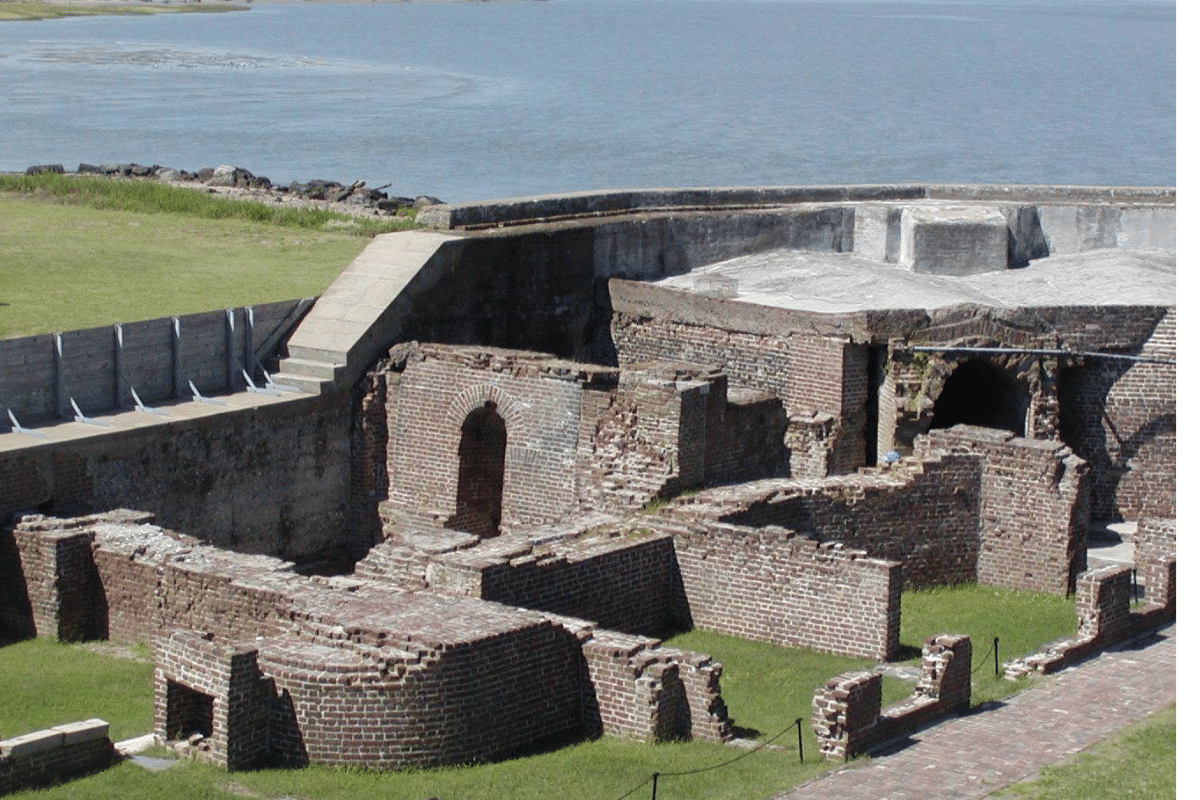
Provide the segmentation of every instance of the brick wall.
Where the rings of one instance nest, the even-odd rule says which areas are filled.
[[[815,480],[769,480],[710,490],[676,501],[669,513],[695,519],[711,519],[750,527],[773,525],[821,541],[838,541],[849,547],[867,551],[873,557],[901,562],[906,586],[954,584],[975,579],[979,547],[980,484],[982,463],[978,456],[939,453],[918,461],[909,461],[892,468]]]
[[[707,521],[690,524],[663,519],[646,523],[654,530],[673,535],[687,611],[697,627],[790,647],[807,647],[827,652],[885,659],[894,657],[899,648],[899,615],[902,580],[900,564],[870,557],[862,551],[844,548],[834,543],[823,544],[779,527],[749,528]]]
[[[501,525],[530,524],[558,519],[574,509],[576,501],[576,473],[580,410],[584,386],[591,377],[575,364],[506,351],[425,347],[409,356],[402,372],[388,373],[388,477],[389,499],[415,516],[424,516],[446,525],[457,512],[462,425],[470,413],[490,402],[503,422],[507,433]]]
[[[82,722],[70,723],[0,741],[0,796],[24,789],[51,785],[106,768],[116,762],[117,757],[110,740],[108,723],[99,719],[91,719]]]
[[[925,640],[922,654],[922,674],[910,698],[881,710],[881,674],[868,672],[853,672],[834,677],[814,694],[812,722],[822,757],[835,760],[847,760],[891,739],[896,738],[945,715],[964,712],[969,708],[971,691],[971,641],[967,636],[943,634]]]
[[[251,768],[266,763],[269,758],[269,705],[273,690],[258,669],[258,652],[255,647],[217,642],[210,636],[192,631],[174,630],[159,639],[156,646],[154,685],[155,700],[154,733],[163,741],[184,740],[198,732],[204,739],[192,742],[193,752],[233,770]],[[198,714],[194,707],[202,699],[203,710]]]
[[[659,646],[658,640],[607,631],[597,631],[582,644],[587,673],[583,711],[588,732],[594,735],[613,735],[648,742],[658,742],[681,738],[723,742],[732,738],[732,724],[720,695],[719,680],[723,667],[706,656]]]
[[[981,584],[1066,594],[1073,590],[1075,576],[1085,568],[1089,486],[1086,464],[1061,442],[1020,438],[999,430],[960,425],[952,429],[934,430],[917,442],[917,455],[943,451],[975,452],[984,458],[979,493],[980,513],[977,579]]]
[[[731,387],[767,393],[780,398],[789,421],[788,443],[791,454],[791,474],[797,476],[846,472],[863,463],[865,452],[868,348],[864,345],[850,345],[844,337],[806,335],[792,332],[769,334],[735,331],[669,318],[647,318],[617,310],[612,317],[612,333],[622,367],[648,361],[680,361],[710,365],[726,373]],[[619,281],[621,296],[654,291],[654,287]],[[814,427],[812,422],[826,414],[834,420],[829,428]],[[813,441],[816,432],[824,433],[816,447]]]
[[[1063,380],[1064,437],[1092,466],[1095,489],[1092,514],[1098,519],[1133,519],[1175,516],[1176,410],[1176,365],[1097,360],[1071,367]],[[1168,309],[1143,344],[1132,352],[1147,357],[1172,360],[1176,357],[1176,309]]]
[[[1176,603],[1176,556],[1172,553],[1152,557],[1139,569],[1146,586],[1141,607],[1131,607],[1133,592],[1132,569],[1114,565],[1086,572],[1079,576],[1076,597],[1076,613],[1079,623],[1076,635],[1047,645],[1038,653],[1005,663],[1005,677],[1012,679],[1035,672],[1044,674],[1055,672],[1140,632],[1154,629],[1175,619]]]

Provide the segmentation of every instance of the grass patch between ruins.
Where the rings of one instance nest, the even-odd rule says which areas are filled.
[[[60,724],[98,717],[110,723],[110,733],[114,741],[141,735],[150,731],[152,726],[153,667],[149,647],[121,648],[109,645],[64,644],[42,639],[30,639],[0,647],[0,738],[8,738]]]
[[[973,656],[972,704],[978,704],[1011,696],[1027,686],[1028,680],[1008,681],[1003,678],[1003,662],[1035,653],[1045,644],[1074,635],[1077,630],[1074,598],[1038,592],[1010,590],[971,584],[905,592],[902,599],[901,628],[902,658],[919,663],[921,645],[928,636],[945,633],[964,634],[971,636]],[[1000,677],[996,677],[992,647],[996,636],[999,640]]]
[[[10,191],[19,178],[0,176],[0,211],[0,339],[46,333],[319,295],[364,248],[366,227],[329,212],[275,209],[261,203],[215,199],[203,192],[142,181],[53,177],[36,185],[79,189],[76,194],[60,195],[39,189],[30,194]],[[411,219],[383,218],[365,221],[369,226],[412,227]]]

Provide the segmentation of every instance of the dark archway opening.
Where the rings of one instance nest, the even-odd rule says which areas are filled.
[[[984,359],[973,359],[958,365],[950,375],[935,403],[931,429],[948,428],[958,424],[965,424],[1006,430],[1020,436],[1025,435],[1025,422],[1030,400],[1027,389],[1000,367]]]
[[[489,402],[467,415],[463,424],[458,452],[459,468],[455,515],[449,522],[450,527],[484,537],[496,536],[500,533],[507,438],[506,424],[497,411],[495,402]]]

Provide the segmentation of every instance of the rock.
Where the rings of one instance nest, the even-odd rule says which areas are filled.
[[[211,176],[205,181],[208,185],[218,187],[232,187],[236,186],[236,176],[237,168],[229,165],[219,165],[212,170]]]
[[[179,171],[172,168],[168,168],[164,167],[159,169],[156,174],[159,179],[165,181],[177,181],[184,180],[185,178],[184,174]]]
[[[421,195],[413,199],[412,206],[418,209],[422,209],[428,206],[439,205],[444,205],[444,202],[434,196]]]
[[[81,162],[78,166],[76,172],[79,174],[104,174],[103,169],[98,166]]]
[[[26,171],[27,175],[45,174],[49,173],[60,174],[64,174],[65,170],[62,164],[48,164],[46,165],[36,165],[28,167]]]
[[[154,174],[157,168],[156,166],[152,167],[143,166],[143,165],[134,164],[130,166],[129,174],[134,177],[148,177]]]

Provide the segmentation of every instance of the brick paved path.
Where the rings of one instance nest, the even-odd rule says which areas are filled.
[[[1002,707],[949,720],[891,745],[865,764],[843,768],[778,795],[776,800],[942,800],[980,797],[1035,774],[1043,766],[1061,761],[1132,722],[1143,718],[1175,701],[1175,625],[1045,679],[1039,685],[1005,701]]]

